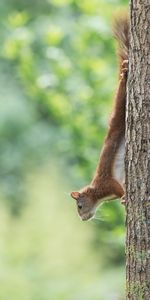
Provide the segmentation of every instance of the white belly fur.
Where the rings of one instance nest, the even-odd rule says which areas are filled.
[[[125,147],[125,140],[124,137],[121,143],[115,158],[115,160],[113,168],[113,176],[120,184],[124,185],[125,178],[124,163]]]

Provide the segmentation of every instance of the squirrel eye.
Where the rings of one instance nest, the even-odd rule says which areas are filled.
[[[82,205],[80,204],[78,204],[78,208],[81,209],[82,209]]]

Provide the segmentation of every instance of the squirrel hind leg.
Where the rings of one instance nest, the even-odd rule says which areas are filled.
[[[127,78],[128,70],[128,60],[123,60],[122,65],[121,63],[120,77],[122,79],[126,79]]]

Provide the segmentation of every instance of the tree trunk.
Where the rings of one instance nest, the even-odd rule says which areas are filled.
[[[130,0],[131,34],[130,50],[129,59],[129,72],[127,92],[126,136],[126,157],[125,161],[126,175],[126,188],[127,210],[127,222],[126,251],[126,278],[127,286],[126,299],[139,300],[150,300],[150,0]]]

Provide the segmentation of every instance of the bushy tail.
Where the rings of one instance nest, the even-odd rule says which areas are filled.
[[[119,16],[115,18],[113,26],[113,30],[114,36],[118,42],[119,45],[118,50],[118,54],[120,62],[120,64],[121,64],[123,60],[128,60],[129,50],[129,19],[127,15],[128,14],[124,14],[124,15]]]

